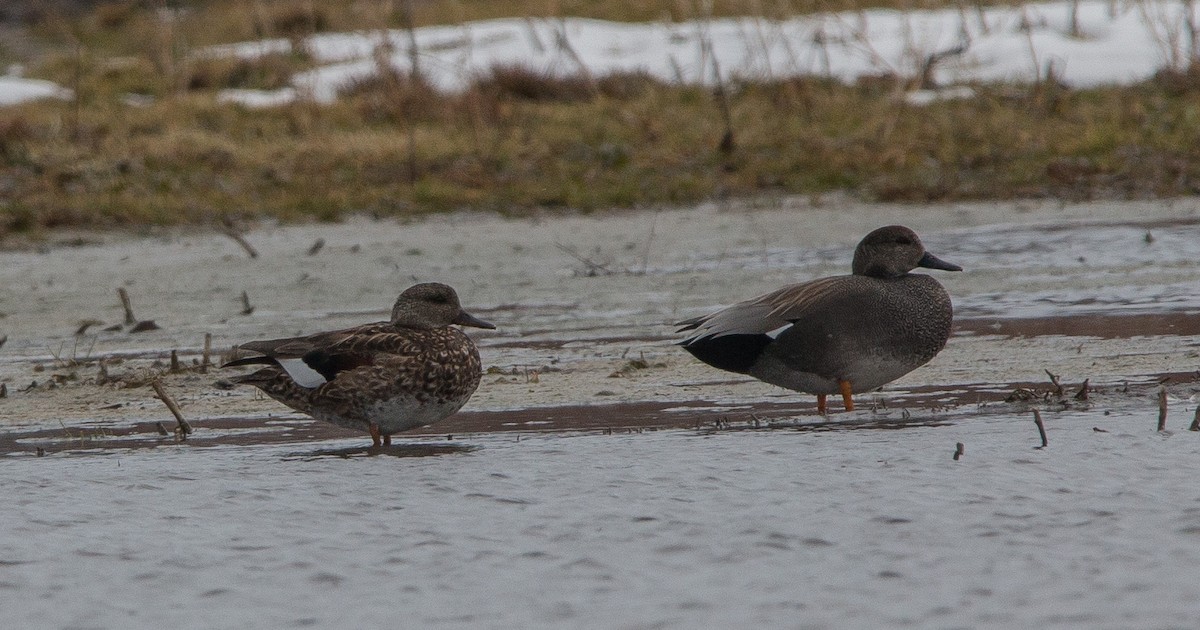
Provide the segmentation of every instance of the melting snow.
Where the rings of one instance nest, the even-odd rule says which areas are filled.
[[[319,66],[294,77],[293,86],[274,91],[226,90],[219,98],[253,107],[271,107],[303,97],[331,103],[348,84],[377,73],[382,62],[403,73],[411,70],[410,44],[415,40],[420,71],[433,85],[448,91],[460,90],[496,65],[518,65],[555,75],[644,72],[668,82],[713,83],[715,59],[723,78],[766,79],[816,74],[851,81],[866,75],[889,73],[918,77],[931,54],[941,57],[930,76],[940,85],[1004,81],[1033,81],[1051,71],[1061,81],[1077,87],[1142,81],[1164,67],[1183,68],[1192,57],[1187,29],[1189,4],[1172,1],[1119,2],[1113,1],[1079,2],[1073,20],[1071,1],[984,8],[902,12],[883,10],[819,14],[777,21],[754,17],[673,23],[619,23],[577,18],[550,19],[510,18],[416,29],[412,36],[400,30],[318,34],[303,44]],[[63,94],[61,89],[45,82],[0,78],[0,104]],[[214,46],[201,54],[250,57],[291,52],[292,44],[284,38]],[[939,98],[969,98],[972,92],[962,89],[938,93],[922,92],[910,97],[918,105]]]

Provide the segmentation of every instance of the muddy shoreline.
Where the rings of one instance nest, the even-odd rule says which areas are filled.
[[[457,287],[467,308],[499,324],[498,331],[473,331],[488,371],[477,394],[459,415],[410,435],[416,438],[512,431],[613,431],[714,425],[723,415],[821,427],[812,398],[712,370],[679,351],[671,322],[798,280],[845,272],[856,238],[883,223],[904,223],[916,228],[932,251],[967,268],[962,274],[937,273],[957,305],[954,336],[935,361],[877,392],[860,394],[860,404],[957,421],[953,409],[997,403],[1015,389],[1044,387],[1046,369],[1075,385],[1089,379],[1094,388],[1137,384],[1108,404],[1143,404],[1149,384],[1166,377],[1177,399],[1193,403],[1192,383],[1200,362],[1200,202],[1103,202],[1068,206],[1032,202],[930,206],[870,205],[843,202],[817,207],[801,199],[589,216],[513,220],[475,214],[435,217],[407,224],[358,218],[337,225],[265,226],[245,234],[262,255],[252,260],[224,235],[172,231],[146,237],[108,233],[73,242],[65,233],[42,251],[0,251],[0,279],[9,289],[0,300],[0,380],[8,394],[0,403],[0,452],[27,453],[38,444],[48,449],[90,430],[99,448],[162,444],[153,422],[174,423],[145,382],[159,374],[197,430],[189,442],[194,445],[337,439],[348,432],[307,422],[248,388],[224,389],[220,370],[197,371],[205,333],[212,334],[214,357],[239,341],[328,330],[382,318],[397,292],[415,281],[442,280]],[[132,334],[124,325],[116,288],[126,288],[139,318],[153,319],[161,329]],[[850,425],[870,419],[834,413],[827,422]],[[181,361],[180,372],[167,372],[172,349]],[[315,256],[307,253],[317,238],[327,243]]]

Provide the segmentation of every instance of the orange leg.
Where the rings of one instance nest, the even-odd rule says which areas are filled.
[[[851,383],[845,380],[840,380],[839,385],[840,391],[843,398],[844,404],[846,411],[854,411],[854,405],[852,397],[853,393]]]
[[[373,446],[378,448],[381,444],[381,435],[379,427],[374,423],[370,423],[368,428],[373,441]],[[390,441],[390,435],[389,437],[389,443]]]
[[[826,415],[827,413],[826,394],[817,394],[817,409],[818,413],[822,415]]]

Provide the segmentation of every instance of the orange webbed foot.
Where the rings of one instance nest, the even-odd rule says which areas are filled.
[[[852,386],[850,382],[846,380],[840,380],[839,383],[840,392],[843,398],[844,406],[846,411],[854,411],[854,404],[852,396],[853,394]]]

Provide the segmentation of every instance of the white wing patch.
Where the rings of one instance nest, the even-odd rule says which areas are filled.
[[[793,326],[792,321],[777,328],[767,332],[765,334],[772,339],[776,339],[785,332]]]
[[[309,388],[315,388],[328,382],[326,378],[318,372],[310,367],[300,358],[279,358],[278,361],[281,367],[287,372],[294,382],[302,387]]]

